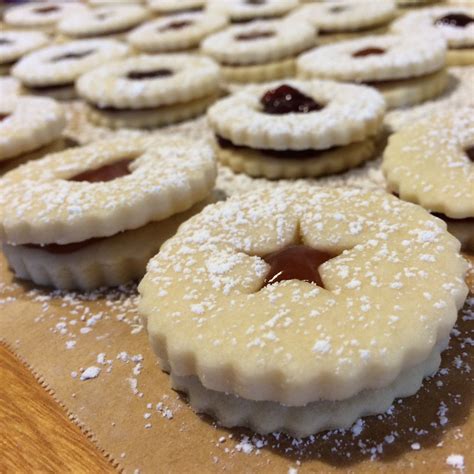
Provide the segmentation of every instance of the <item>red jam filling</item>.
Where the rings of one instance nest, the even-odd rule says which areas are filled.
[[[80,59],[87,56],[91,54],[96,50],[92,49],[80,52],[71,52],[60,55],[55,57],[51,59],[51,62],[58,62],[63,60]]]
[[[59,11],[59,8],[56,6],[49,6],[47,7],[40,7],[35,9],[34,11],[37,13],[41,14],[45,14],[54,12]]]
[[[93,170],[87,170],[68,179],[69,181],[94,183],[103,182],[107,182],[127,175],[131,173],[129,166],[134,159],[126,158],[101,167]]]
[[[465,148],[465,152],[468,157],[470,160],[470,161],[474,163],[474,145],[470,147],[466,149]]]
[[[268,91],[261,97],[260,102],[263,107],[263,112],[269,114],[305,113],[322,110],[324,105],[318,103],[308,96],[302,93],[296,89],[288,85],[282,85],[277,88]]]
[[[0,121],[2,121],[9,117],[11,115],[9,114],[1,114],[0,112]]]
[[[334,255],[321,251],[305,245],[290,245],[281,250],[272,253],[262,258],[270,265],[270,270],[266,276],[263,287],[265,286],[286,280],[300,280],[315,284],[323,288],[325,287],[319,272],[319,267],[327,261],[335,257]]]
[[[166,69],[156,69],[158,70],[142,71],[131,71],[127,74],[126,78],[133,80],[143,80],[160,78],[167,77],[173,75],[173,71]]]
[[[252,32],[242,33],[235,36],[235,39],[239,41],[250,41],[258,39],[273,37],[276,33],[272,31],[254,31]]]
[[[193,24],[194,22],[191,20],[184,20],[180,21],[175,21],[171,22],[164,26],[160,28],[159,27],[159,31],[178,30],[184,28]]]
[[[446,25],[460,28],[464,28],[471,23],[474,23],[474,18],[469,15],[462,13],[451,13],[437,19],[435,22],[435,25]]]
[[[364,57],[374,55],[382,55],[386,53],[386,50],[381,48],[375,47],[368,47],[355,52],[351,55],[354,57]]]

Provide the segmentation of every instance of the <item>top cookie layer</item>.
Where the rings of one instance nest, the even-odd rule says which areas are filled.
[[[357,85],[336,83],[331,81],[305,81],[287,80],[246,87],[231,96],[220,100],[208,109],[208,118],[211,126],[217,134],[229,140],[235,145],[242,145],[260,149],[285,150],[324,149],[360,141],[376,133],[380,129],[385,111],[384,98],[373,88]],[[269,114],[264,112],[261,101],[263,95],[277,88],[283,84],[291,86],[315,101],[322,108],[318,110],[302,113]]]
[[[441,34],[447,41],[449,46],[455,48],[470,46],[474,47],[474,8],[466,6],[454,6],[450,7],[441,7],[429,8],[408,13],[393,23],[392,28],[395,32],[404,33],[410,33],[422,29],[426,29],[435,31]],[[448,15],[466,15],[471,18],[471,22],[463,26],[456,26],[452,17],[448,17],[445,22],[443,19]]]
[[[176,13],[176,12],[201,9],[206,5],[206,0],[147,0],[148,6],[153,10],[159,13],[164,14]]]
[[[444,66],[446,55],[446,43],[439,35],[427,34],[423,35],[416,35],[398,36],[392,35],[370,36],[355,40],[343,41],[337,43],[319,47],[300,56],[297,61],[298,74],[305,78],[312,77],[325,78],[346,81],[378,81],[410,78],[428,74],[438,70]]]
[[[111,60],[124,57],[130,52],[130,48],[126,45],[115,40],[107,39],[84,39],[65,43],[48,47],[31,53],[20,60],[14,67],[12,73],[25,84],[32,87],[53,86],[73,83],[80,75]]]
[[[248,65],[274,61],[293,56],[313,46],[316,40],[316,29],[308,23],[296,20],[277,20],[273,21],[256,21],[248,24],[232,26],[221,32],[209,36],[202,44],[203,52],[222,63],[229,65]]]
[[[472,108],[466,107],[453,112],[437,113],[424,120],[404,128],[390,137],[389,144],[384,153],[383,170],[391,189],[397,192],[402,199],[418,203],[429,210],[442,213],[452,218],[474,218],[474,163],[467,153],[470,148],[474,159],[474,117]]]
[[[467,264],[458,253],[460,243],[447,232],[445,224],[419,207],[399,200],[390,195],[348,188],[310,189],[297,185],[250,193],[209,207],[186,223],[148,264],[148,271],[139,288],[141,295],[140,310],[148,319],[148,330],[152,343],[160,358],[177,376],[197,375],[205,388],[235,394],[251,400],[269,400],[299,406],[321,399],[334,400],[346,399],[363,390],[387,386],[403,371],[427,359],[436,345],[448,337],[467,292],[464,277]],[[263,286],[269,267],[263,257],[292,244],[303,244],[336,256],[318,268],[325,288],[300,280],[288,280]]]
[[[208,0],[208,9],[221,11],[230,17],[231,21],[235,22],[248,21],[253,19],[272,18],[283,16],[298,5],[298,0],[266,0],[262,2],[257,1],[239,0]]]
[[[160,139],[142,136],[122,138],[118,135],[83,147],[72,148],[23,165],[5,175],[1,180],[0,193],[0,239],[12,244],[42,244],[51,243],[64,244],[113,235],[122,231],[140,227],[152,221],[160,220],[187,209],[208,195],[213,186],[216,173],[213,151],[207,143],[191,141],[181,137]],[[129,174],[105,182],[90,182],[86,180],[73,180],[77,175],[125,160],[131,160],[128,166]]]
[[[361,1],[359,0],[335,0],[325,3],[316,3],[302,6],[290,15],[292,18],[305,20],[310,22],[317,27],[320,32],[327,33],[351,32],[373,27],[386,23],[392,19],[396,13],[396,7],[393,0]]]

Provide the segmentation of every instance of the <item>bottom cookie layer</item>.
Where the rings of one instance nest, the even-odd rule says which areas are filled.
[[[145,274],[147,261],[157,253],[164,242],[175,234],[179,226],[185,221],[201,210],[213,200],[208,199],[195,205],[187,211],[180,213],[161,221],[150,223],[140,228],[123,232],[107,238],[93,239],[85,246],[69,253],[49,251],[40,247],[23,245],[15,246],[4,244],[3,251],[16,277],[34,282],[35,284],[63,289],[91,290],[103,286],[114,286],[122,284],[128,281],[140,278]]]
[[[415,78],[369,84],[379,90],[384,97],[388,108],[394,108],[414,105],[431,99],[436,97],[443,93],[447,87],[449,77],[447,71],[443,69],[432,74]]]
[[[254,177],[264,177],[269,179],[314,177],[343,171],[356,166],[374,157],[376,147],[374,139],[368,139],[363,141],[344,146],[318,151],[304,151],[305,158],[301,158],[303,152],[273,152],[269,150],[259,150],[241,146],[237,146],[222,140],[216,142],[216,153],[220,162],[238,173],[242,172]]]
[[[422,385],[423,378],[436,372],[440,364],[440,353],[447,344],[443,344],[442,348],[436,348],[427,360],[403,373],[390,386],[376,390],[366,390],[349,399],[341,401],[317,401],[301,407],[291,407],[268,401],[251,401],[236,396],[206,389],[195,376],[182,377],[171,374],[171,383],[173,388],[188,395],[190,405],[194,411],[212,416],[223,426],[229,428],[237,426],[247,427],[261,434],[276,432],[284,432],[300,438],[328,429],[348,428],[360,417],[384,413],[397,397],[407,397],[416,393]]]
[[[447,66],[465,66],[474,65],[474,45],[473,47],[462,49],[448,49],[447,56]]]
[[[448,231],[460,241],[462,250],[474,252],[474,218],[458,219],[453,219],[447,218],[443,216],[439,216],[446,222],[448,227]]]
[[[88,104],[87,114],[90,121],[97,125],[115,129],[120,128],[150,128],[168,125],[193,118],[204,113],[207,108],[217,99],[218,95],[212,95],[185,103],[166,106],[153,109],[122,110],[118,109],[100,109]]]

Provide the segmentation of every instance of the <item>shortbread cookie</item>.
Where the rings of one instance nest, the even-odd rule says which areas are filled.
[[[45,31],[53,31],[57,22],[62,19],[65,15],[74,15],[82,12],[87,8],[79,2],[63,2],[45,1],[40,3],[36,2],[31,2],[10,8],[4,13],[4,20],[6,24],[15,27],[38,29]]]
[[[228,82],[262,82],[294,75],[295,67],[295,59],[298,54],[314,46],[316,39],[316,29],[306,22],[285,20],[278,20],[274,21],[258,21],[243,25],[235,25],[223,31],[210,36],[202,43],[202,51],[216,60],[221,64],[223,77]]]
[[[9,263],[17,275],[35,282],[63,288],[91,288],[101,285],[115,285],[144,274],[146,261],[189,214],[178,216],[210,195],[216,176],[216,169],[212,149],[205,143],[191,141],[183,137],[157,138],[137,135],[123,137],[116,135],[83,147],[72,148],[23,165],[8,173],[1,179],[0,200],[0,233]],[[147,227],[154,221],[160,221],[158,226]]]
[[[8,97],[16,97],[23,93],[22,92],[21,84],[16,78],[8,76],[0,77],[0,96],[4,100]]]
[[[208,0],[208,9],[222,12],[229,16],[231,21],[237,23],[242,22],[246,22],[257,19],[274,19],[285,15],[298,6],[298,0]]]
[[[4,96],[0,102],[0,162],[39,148],[58,139],[66,123],[64,114],[60,105],[51,99],[31,97],[18,97],[14,95]]]
[[[180,12],[184,12],[197,11],[202,10],[206,4],[206,0],[147,0],[148,5],[151,9],[157,13],[164,15],[172,14]]]
[[[396,7],[393,0],[335,0],[330,2],[305,5],[292,12],[291,17],[311,22],[318,30],[320,34],[330,34],[354,32],[376,28],[388,23],[396,16]]]
[[[105,39],[86,39],[68,42],[60,45],[51,46],[29,54],[19,61],[12,69],[13,75],[34,92],[39,93],[51,94],[65,89],[73,93],[75,80],[82,74],[107,62],[124,57],[129,54],[130,48],[126,45],[115,40]]]
[[[97,238],[82,242],[65,245],[52,244],[43,246],[35,245],[3,245],[3,251],[16,277],[32,281],[36,284],[63,289],[73,289],[88,290],[104,286],[114,286],[143,277],[148,260],[155,255],[165,241],[174,235],[181,224],[201,210],[205,206],[205,201],[201,201],[190,209],[157,222],[152,222],[138,229],[128,230],[107,238]]]
[[[143,55],[112,63],[96,69],[84,75],[78,80],[76,85],[79,95],[97,109],[91,116],[114,117],[119,120],[132,119],[129,126],[147,126],[162,125],[200,114],[217,96],[219,84],[219,69],[217,64],[209,58],[184,54],[169,54],[167,55]],[[140,116],[141,111],[145,112]]]
[[[346,400],[338,401],[316,401],[300,407],[284,406],[278,403],[269,401],[251,401],[233,395],[206,389],[195,376],[182,377],[171,375],[171,384],[174,389],[187,394],[191,406],[196,412],[210,415],[217,419],[220,425],[229,428],[243,425],[261,434],[276,432],[285,432],[295,437],[302,438],[327,429],[349,428],[359,417],[384,413],[390,408],[395,398],[413,396],[420,388],[424,377],[434,374],[438,368],[441,360],[439,349],[435,349],[427,361],[405,371],[386,387],[374,390],[365,390]]]
[[[119,35],[129,31],[147,19],[149,13],[143,6],[130,4],[131,5],[113,5],[100,7],[82,12],[74,15],[68,15],[58,23],[58,31],[63,34],[70,37],[77,38],[96,37],[110,35]]]
[[[403,129],[390,137],[389,144],[384,154],[383,170],[390,190],[397,193],[401,199],[417,203],[429,210],[460,221],[471,220],[474,216],[474,120],[471,108],[467,107],[451,112],[439,113]],[[463,232],[466,226],[462,226]]]
[[[127,39],[129,43],[137,49],[144,52],[172,52],[192,49],[198,47],[201,41],[210,34],[224,27],[228,21],[226,16],[217,12],[192,12],[190,13],[183,13],[159,18],[148,22],[137,28],[129,34]]]
[[[454,6],[448,7],[444,6],[420,10],[408,13],[395,22],[391,28],[396,32],[406,34],[421,29],[440,33],[446,40],[448,44],[448,63],[451,65],[461,65],[474,64],[474,8],[467,6]]]
[[[149,263],[146,274],[139,287],[141,298],[138,308],[146,321],[150,340],[163,368],[180,377],[196,376],[205,388],[255,401],[269,401],[301,407],[313,402],[348,400],[364,391],[386,388],[419,364],[425,363],[448,338],[467,293],[464,280],[467,264],[459,253],[459,242],[446,231],[446,225],[423,209],[385,193],[349,188],[316,188],[299,185],[273,188],[233,197],[225,202],[210,206],[184,224]]]
[[[267,150],[325,150],[333,147],[346,145],[363,140],[376,134],[380,129],[385,110],[384,100],[379,93],[371,88],[349,84],[342,84],[329,81],[292,81],[278,82],[246,87],[233,95],[220,100],[208,110],[209,123],[217,135],[232,142],[232,144]]]
[[[389,106],[409,105],[423,100],[423,95],[427,98],[432,98],[434,93],[441,93],[448,82],[432,74],[442,70],[445,64],[446,56],[446,42],[437,35],[426,34],[417,36],[402,36],[386,35],[365,37],[361,39],[349,41],[343,41],[336,44],[322,46],[300,56],[297,61],[298,75],[304,78],[325,78],[337,80],[364,83],[380,89],[386,96]],[[413,84],[409,81],[420,79]],[[423,92],[424,84],[428,88]],[[405,90],[409,91],[404,95]]]
[[[41,32],[12,30],[0,32],[0,68],[4,69],[6,73],[14,63],[26,54],[47,44],[48,40],[47,35]]]

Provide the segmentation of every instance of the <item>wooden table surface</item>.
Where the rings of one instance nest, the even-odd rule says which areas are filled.
[[[0,473],[39,472],[115,472],[114,468],[79,428],[70,421],[65,411],[38,382],[27,368],[4,346],[0,343]]]

